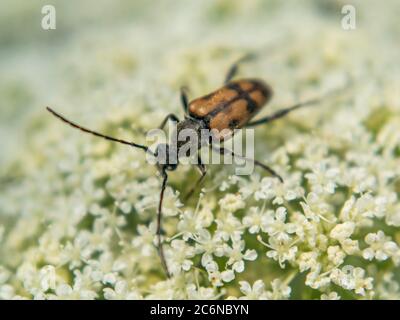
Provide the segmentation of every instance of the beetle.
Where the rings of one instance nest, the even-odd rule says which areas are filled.
[[[230,138],[235,130],[245,127],[252,127],[271,122],[283,117],[293,111],[302,107],[315,104],[321,101],[321,97],[298,103],[286,108],[281,109],[270,115],[251,121],[254,116],[270,101],[273,95],[272,88],[261,79],[248,78],[233,80],[241,63],[254,57],[250,54],[243,57],[235,62],[228,71],[222,87],[204,96],[189,101],[186,88],[181,88],[180,96],[185,118],[181,120],[174,114],[168,114],[162,122],[159,128],[163,129],[169,120],[176,122],[176,129],[178,133],[185,129],[192,129],[200,135],[200,131],[204,129],[221,131],[226,133],[217,137],[220,142]],[[162,182],[157,211],[157,247],[160,260],[167,277],[170,275],[164,253],[161,232],[162,205],[168,178],[168,172],[176,169],[178,165],[178,151],[184,146],[181,142],[174,140],[169,143],[160,143],[153,152],[147,146],[105,135],[88,129],[69,120],[49,107],[46,107],[48,111],[67,124],[84,132],[112,141],[138,148],[156,157],[156,164],[162,178]],[[212,148],[221,154],[229,154],[236,157],[251,161],[256,165],[267,171],[282,182],[281,176],[268,166],[254,159],[249,159],[237,154],[230,150],[223,147],[216,148],[211,145]],[[197,166],[201,175],[184,199],[188,199],[203,180],[207,172],[206,167],[201,160],[199,152]],[[198,151],[204,144],[201,143],[196,147]],[[159,156],[167,153],[167,158]],[[169,153],[172,148],[176,152]]]

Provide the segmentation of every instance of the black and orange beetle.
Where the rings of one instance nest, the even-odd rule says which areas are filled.
[[[249,55],[239,60],[231,66],[226,76],[224,85],[216,91],[189,102],[186,91],[181,88],[181,100],[184,112],[184,119],[180,120],[176,115],[172,114],[167,115],[159,128],[164,128],[168,120],[176,122],[178,132],[184,129],[192,129],[199,133],[203,129],[215,129],[219,131],[226,130],[233,133],[235,129],[260,125],[281,118],[290,112],[301,107],[319,102],[321,98],[313,99],[279,110],[273,114],[254,121],[250,121],[272,97],[273,93],[272,88],[260,79],[244,79],[232,81],[237,72],[240,63],[253,57]],[[72,122],[48,107],[47,110],[60,119],[73,127],[102,138],[139,148],[155,156],[157,160],[157,166],[162,177],[162,185],[158,204],[157,225],[158,252],[166,275],[170,276],[164,254],[161,238],[161,223],[163,198],[168,178],[167,172],[175,170],[178,164],[178,151],[183,145],[177,141],[172,141],[168,144],[159,144],[154,153],[146,146],[108,136],[85,128]],[[222,154],[229,153],[234,157],[238,157],[253,161],[255,165],[259,166],[283,182],[282,178],[269,167],[256,160],[242,157],[223,147],[217,148],[210,146]],[[200,171],[201,176],[188,193],[186,199],[190,196],[206,175],[206,168],[198,154],[198,161],[197,166]],[[159,161],[158,155],[172,149],[177,151],[171,155],[168,151],[169,158]],[[217,137],[220,141],[229,138],[230,134]],[[197,151],[201,148],[202,144],[198,144]]]

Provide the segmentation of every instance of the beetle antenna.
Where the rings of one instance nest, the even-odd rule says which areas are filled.
[[[82,131],[111,141],[118,142],[122,144],[130,145],[131,146],[142,149],[147,152],[149,152],[150,151],[148,147],[144,145],[136,144],[138,143],[130,142],[125,140],[119,139],[109,136],[90,130],[79,125],[69,120],[49,107],[46,107],[47,110],[62,121],[68,124],[73,127]]]
[[[157,241],[158,253],[160,257],[163,268],[168,278],[170,277],[170,275],[166,261],[164,253],[163,246],[161,238],[161,227],[162,209],[162,205],[168,177],[167,173],[164,171],[162,171],[163,180],[160,195],[158,208],[157,217],[157,231],[156,229],[157,237]]]

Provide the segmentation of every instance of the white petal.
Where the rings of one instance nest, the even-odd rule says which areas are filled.
[[[244,271],[244,261],[242,260],[234,263],[232,269],[239,273],[240,273]]]
[[[241,292],[246,295],[250,294],[252,291],[250,284],[246,281],[239,281],[240,287]]]
[[[221,273],[221,277],[224,282],[228,282],[232,281],[235,277],[234,272],[231,270],[226,270]]]
[[[370,249],[372,248],[368,248],[364,250],[363,253],[363,258],[367,260],[372,260],[374,257],[374,250]]]
[[[245,260],[254,261],[257,257],[257,253],[256,251],[252,249],[253,250],[247,250],[243,257]]]
[[[262,280],[258,280],[254,282],[253,287],[253,291],[257,294],[261,294],[263,291],[265,287],[265,285],[263,281]]]

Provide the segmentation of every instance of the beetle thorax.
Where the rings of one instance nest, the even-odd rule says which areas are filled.
[[[183,148],[189,148],[189,146],[196,149],[196,150],[200,148],[201,144],[201,133],[202,129],[206,129],[206,127],[202,120],[198,120],[190,118],[186,118],[178,123],[176,129],[176,133],[172,137],[171,144],[177,147],[178,154],[182,154],[179,151]]]

